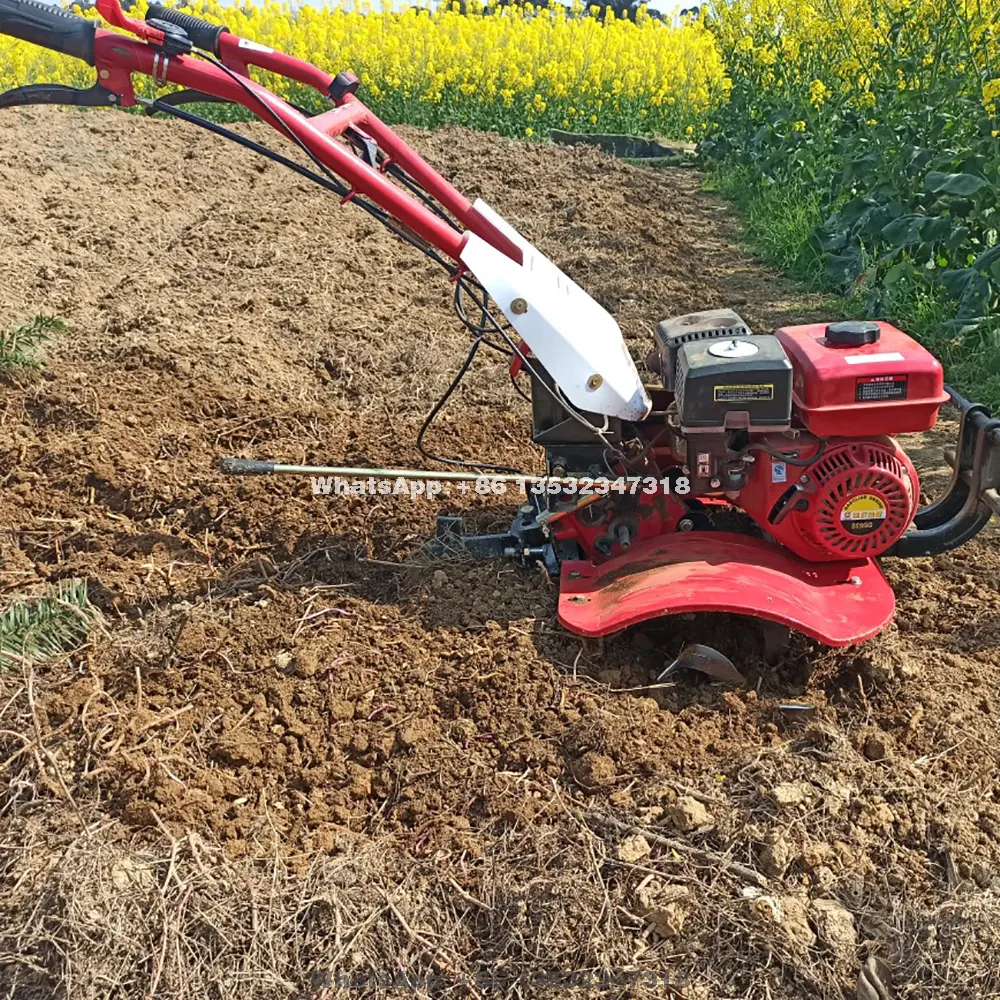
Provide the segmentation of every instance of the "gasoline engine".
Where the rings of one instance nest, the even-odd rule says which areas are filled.
[[[940,364],[914,340],[887,324],[855,322],[785,328],[772,335],[753,335],[737,314],[723,311],[684,316],[658,324],[656,350],[648,364],[662,375],[664,388],[675,396],[662,415],[669,430],[669,455],[691,480],[691,497],[707,499],[723,497],[749,515],[761,530],[803,558],[813,560],[851,559],[885,553],[903,534],[915,514],[919,491],[916,471],[892,435],[929,429],[946,400]]]
[[[770,335],[755,335],[735,312],[720,310],[677,317],[660,323],[647,366],[661,377],[661,386],[650,391],[654,406],[646,420],[630,428],[611,421],[603,441],[587,440],[583,429],[551,403],[549,394],[534,392],[534,440],[546,447],[553,475],[585,475],[596,481],[613,473],[603,465],[607,446],[625,447],[629,434],[635,457],[665,486],[664,493],[627,495],[610,490],[603,500],[589,501],[554,530],[564,554],[573,547],[610,557],[665,531],[714,530],[733,522],[733,507],[747,515],[759,531],[802,558],[813,561],[852,560],[884,554],[904,535],[916,512],[920,489],[915,468],[892,436],[929,429],[946,400],[940,363],[909,336],[885,323],[855,322],[789,327]]]

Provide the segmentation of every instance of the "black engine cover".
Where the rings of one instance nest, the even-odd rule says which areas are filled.
[[[729,309],[717,309],[673,317],[660,322],[656,327],[655,338],[658,357],[654,369],[663,376],[664,386],[671,391],[675,390],[678,352],[683,344],[702,340],[751,336],[751,330],[737,313]]]
[[[741,429],[780,430],[790,426],[792,399],[792,366],[780,342],[772,335],[752,336],[691,342],[681,345],[678,352],[675,398],[682,430],[720,431]]]

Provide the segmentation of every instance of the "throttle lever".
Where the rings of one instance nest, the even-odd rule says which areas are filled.
[[[120,96],[98,84],[86,89],[79,89],[59,84],[32,84],[13,89],[0,94],[0,109],[9,107],[35,105],[61,105],[81,107],[97,107],[118,106],[122,103]]]

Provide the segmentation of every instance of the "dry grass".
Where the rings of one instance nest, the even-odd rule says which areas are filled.
[[[551,977],[570,972],[577,997],[780,998],[842,1000],[858,972],[854,954],[839,954],[819,941],[805,948],[781,925],[763,918],[771,900],[810,899],[805,878],[790,872],[768,874],[756,846],[768,831],[793,840],[830,844],[845,835],[846,820],[819,806],[784,817],[752,789],[801,781],[820,795],[832,772],[849,776],[855,752],[842,732],[811,727],[793,748],[755,755],[727,793],[704,797],[718,819],[718,830],[663,837],[664,827],[649,828],[650,855],[637,861],[621,860],[616,849],[628,831],[603,821],[569,790],[553,782],[545,818],[496,827],[481,854],[443,851],[415,860],[394,838],[342,833],[329,853],[287,856],[278,840],[252,857],[232,860],[195,830],[174,836],[162,825],[143,841],[101,818],[99,803],[74,799],[74,759],[51,733],[43,739],[35,715],[35,677],[27,672],[2,692],[4,742],[23,750],[6,761],[0,812],[5,831],[0,872],[0,981],[4,1000],[95,1000],[107,997],[200,1000],[329,1000],[344,996],[384,996],[390,981],[399,995],[514,998],[558,994]],[[947,887],[936,891],[912,882],[900,863],[877,874],[860,867],[810,895],[843,900],[855,915],[861,952],[887,959],[903,996],[955,1000],[1000,997],[1000,893],[949,868]],[[643,907],[643,890],[652,885],[667,886],[683,900],[683,930],[666,939],[654,933]],[[905,767],[891,778],[908,797],[927,799],[926,774]],[[652,823],[620,813],[630,824]]]
[[[413,862],[386,843],[347,838],[333,857],[229,861],[194,832],[158,848],[129,847],[116,828],[97,824],[60,844],[44,841],[30,819],[9,828],[0,912],[0,976],[7,1000],[122,997],[257,1000],[384,995],[387,982],[415,995],[517,997],[536,995],[546,976],[573,971],[576,986],[605,978],[606,989],[581,987],[575,996],[657,997],[844,997],[844,970],[825,957],[807,963],[747,915],[752,912],[733,881],[676,861],[660,859],[632,871],[606,854],[609,844],[577,827],[521,829],[497,840],[490,856],[474,866],[452,857]],[[1000,995],[994,957],[1000,944],[1000,898],[956,895],[934,906],[900,898],[892,908],[866,911],[863,926],[877,927],[905,996],[988,998]],[[683,942],[657,942],[632,910],[634,884],[648,878],[646,868],[689,890],[696,903]]]
[[[637,948],[635,933],[642,922],[622,911],[623,886],[609,883],[616,870],[603,871],[597,842],[555,828],[513,833],[497,842],[494,855],[473,867],[449,857],[414,863],[396,852],[391,843],[348,841],[336,857],[229,862],[192,832],[163,851],[133,851],[117,843],[112,829],[85,832],[55,855],[39,843],[24,844],[5,874],[12,886],[3,903],[2,952],[12,998],[50,997],[60,986],[74,997],[144,996],[247,999],[342,995],[336,984],[349,975],[358,986],[367,976],[425,985],[432,978],[438,996],[520,996],[531,978],[555,971],[665,974],[663,950]],[[639,986],[630,996],[663,995]]]

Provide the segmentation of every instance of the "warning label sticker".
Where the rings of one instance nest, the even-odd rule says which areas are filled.
[[[750,384],[748,385],[715,385],[714,390],[714,402],[731,402],[765,401],[774,400],[774,384]]]
[[[856,389],[855,398],[857,402],[868,402],[906,399],[908,390],[908,375],[884,375],[876,376],[859,377],[856,381]]]
[[[850,498],[841,509],[840,516],[841,523],[845,530],[854,535],[863,535],[868,534],[878,529],[887,516],[887,508],[885,502],[875,494],[863,493]]]

